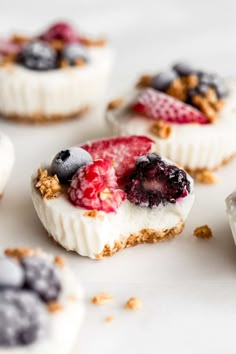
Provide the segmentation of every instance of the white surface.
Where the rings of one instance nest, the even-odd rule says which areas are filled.
[[[30,176],[39,161],[43,161],[62,148],[89,138],[99,137],[106,132],[96,114],[91,114],[89,118],[63,124],[41,127],[19,126],[1,121],[0,126],[14,141],[16,149],[16,164],[4,198],[0,203],[0,237],[1,247],[23,245],[40,246],[51,252],[64,254],[84,283],[88,294],[88,313],[74,354],[138,354],[149,353],[172,354],[235,354],[236,288],[236,251],[225,212],[224,198],[236,187],[236,161],[219,172],[221,182],[216,186],[196,186],[196,201],[183,235],[175,240],[161,244],[140,246],[124,251],[110,259],[95,261],[67,253],[50,241],[37,218],[30,199]],[[46,2],[1,0],[0,30],[25,27],[37,29],[37,25],[62,14],[81,22],[81,27],[88,28],[94,31],[109,32],[118,53],[114,79],[109,96],[125,91],[141,72],[157,69],[180,57],[187,58],[198,64],[218,70],[227,75],[236,73],[235,22],[235,1],[192,1],[122,0],[117,2],[105,0],[57,1]],[[98,307],[89,304],[89,297],[100,291],[112,291],[117,300],[114,304]],[[193,228],[206,223],[212,227],[215,237],[207,242],[192,238]],[[122,306],[129,296],[139,296],[143,301],[143,310],[137,313],[128,313]],[[114,314],[116,320],[112,323],[103,322],[105,317]]]

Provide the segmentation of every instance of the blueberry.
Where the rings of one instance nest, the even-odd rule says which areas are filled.
[[[173,70],[169,70],[169,71],[162,72],[154,76],[152,80],[151,86],[155,89],[160,91],[164,91],[172,82],[173,81],[177,78],[177,74]]]
[[[35,41],[29,43],[25,45],[20,53],[19,52],[18,58],[18,62],[24,66],[29,69],[35,70],[42,71],[53,69],[55,69],[57,64],[57,56],[56,52],[50,45],[45,42],[41,41]]]
[[[92,161],[92,157],[91,156],[88,152],[83,149],[79,147],[72,147],[72,148],[59,152],[54,158],[51,165],[51,171],[52,173],[57,175],[59,179],[62,183],[66,183],[70,182],[73,176],[78,169]]]
[[[125,187],[125,191],[127,194],[127,198],[130,202],[143,207],[147,207],[151,208],[156,207],[161,204],[165,205],[167,203],[175,203],[178,198],[183,197],[190,191],[190,183],[187,178],[186,172],[173,165],[168,165],[161,159],[159,155],[153,153],[144,157],[140,157],[136,162],[135,169],[131,174]]]
[[[8,288],[20,288],[23,284],[24,278],[24,274],[21,266],[15,261],[8,257],[0,257],[0,290]]]
[[[199,83],[204,84],[210,86],[212,83],[212,75],[208,73],[202,72],[200,72],[198,78],[199,76]]]
[[[197,73],[196,72],[195,68],[189,64],[184,62],[180,62],[173,65],[172,68],[179,76],[187,76],[193,74]]]
[[[4,290],[0,292],[0,346],[4,346],[9,347],[27,345],[31,344],[40,339],[45,335],[46,335],[48,318],[43,304],[35,293],[27,291]]]
[[[45,302],[54,301],[58,299],[61,291],[61,281],[59,273],[55,265],[51,262],[38,257],[28,257],[22,260],[22,265],[24,269],[25,273],[25,287],[33,291]]]
[[[89,58],[88,59],[88,54],[84,47],[81,45],[77,43],[73,43],[68,45],[62,50],[61,56],[63,60],[64,59],[71,65],[75,65],[77,60],[80,59],[84,61],[84,62],[88,62]]]
[[[200,83],[197,88],[198,93],[200,93],[200,95],[205,95],[209,88],[209,86],[203,83]]]
[[[225,98],[228,94],[229,93],[228,89],[225,84],[223,84],[221,85],[215,86],[216,92],[219,99]]]

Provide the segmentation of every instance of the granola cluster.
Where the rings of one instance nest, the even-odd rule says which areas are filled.
[[[58,197],[61,193],[63,191],[58,178],[56,175],[52,176],[48,176],[48,171],[46,170],[39,169],[38,171],[37,182],[35,186],[39,191],[44,199],[50,199]]]

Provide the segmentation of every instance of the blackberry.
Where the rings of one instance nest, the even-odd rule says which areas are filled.
[[[48,302],[57,300],[60,294],[61,290],[61,283],[59,273],[56,268],[54,264],[48,261],[41,258],[35,257],[28,257],[22,260],[22,265],[25,272],[25,287],[35,292],[44,302]]]
[[[71,66],[76,65],[76,61],[78,60],[82,60],[84,62],[88,62],[89,58],[88,59],[88,54],[84,47],[81,45],[77,43],[73,43],[66,46],[65,47],[62,51],[61,55],[62,59],[66,60]]]
[[[28,345],[36,341],[45,335],[47,326],[47,317],[44,306],[36,294],[26,291],[5,290],[0,292],[0,346],[7,346]]]
[[[137,159],[134,172],[130,176],[127,184],[125,187],[125,191],[127,194],[127,198],[130,202],[143,207],[147,207],[151,208],[156,207],[161,204],[165,205],[167,203],[175,203],[178,198],[185,197],[190,191],[190,183],[187,178],[186,172],[173,165],[169,165],[164,162],[159,155],[152,153],[145,156],[143,156]]]
[[[217,74],[208,73],[206,72],[200,71],[198,74],[199,83],[198,84],[195,88],[198,92],[198,94],[203,95],[203,97],[209,88],[214,89],[217,95],[218,99],[221,99],[227,96],[228,92],[227,86],[224,79]]]
[[[54,69],[56,68],[57,64],[57,54],[55,50],[47,43],[42,41],[35,41],[29,43],[25,45],[20,53],[19,52],[18,58],[18,62],[27,68],[32,70],[43,71]]]

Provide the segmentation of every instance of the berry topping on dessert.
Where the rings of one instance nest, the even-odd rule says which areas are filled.
[[[25,274],[25,287],[35,292],[44,302],[48,302],[57,300],[61,291],[61,282],[58,271],[54,264],[41,258],[37,257],[30,257],[23,259],[22,264]]]
[[[116,173],[118,178],[123,177],[127,175],[133,170],[136,159],[140,156],[147,154],[151,149],[153,141],[149,138],[142,136],[131,136],[127,137],[118,137],[96,141],[82,146],[82,148],[89,152],[94,160],[99,159],[106,159],[111,161]]]
[[[18,62],[27,68],[33,70],[44,71],[57,68],[56,67],[57,57],[56,51],[45,42],[41,41],[36,41],[29,43],[24,46],[18,56]]]
[[[79,168],[93,161],[91,156],[88,152],[83,149],[79,147],[72,147],[72,148],[59,152],[54,158],[51,165],[51,170],[52,174],[56,174],[58,178],[61,183],[66,183],[70,182],[73,176]]]
[[[9,258],[10,257],[3,257],[3,255],[0,259],[0,290],[10,288],[19,288],[23,285],[24,281],[24,273],[21,266],[15,261],[14,260]]]
[[[83,64],[83,62],[88,62],[89,58],[88,59],[88,54],[84,47],[81,44],[77,43],[73,43],[64,47],[64,48],[62,51],[61,56],[62,60],[65,60],[68,64],[72,66],[78,64],[80,60]]]
[[[78,36],[74,28],[69,24],[65,22],[60,22],[53,25],[44,33],[41,36],[42,39],[49,42],[56,40],[62,41],[66,43],[70,43],[77,42],[79,37]]]
[[[169,71],[162,72],[154,76],[151,83],[153,88],[160,91],[165,91],[174,80],[178,77],[177,73],[173,70],[169,70]]]
[[[111,162],[107,160],[100,159],[80,168],[74,176],[68,191],[71,202],[75,205],[88,209],[101,210],[107,213],[111,212],[115,212],[125,199],[126,196],[123,190],[118,189],[117,178]]]
[[[151,89],[146,89],[138,95],[137,101],[133,104],[133,109],[139,113],[143,114],[150,118],[158,120],[163,120],[168,122],[182,124],[190,123],[194,123],[205,124],[210,122],[207,117],[199,111],[191,106],[161,92]]]
[[[179,76],[187,76],[192,75],[196,73],[196,69],[190,64],[185,62],[180,62],[175,64],[174,64],[172,68],[178,75]]]
[[[17,44],[11,41],[12,40],[1,39],[0,42],[0,55],[12,55],[17,54],[20,50],[21,46]]]
[[[168,164],[162,160],[159,155],[153,153],[143,156],[137,159],[134,172],[130,175],[128,184],[126,185],[125,190],[127,194],[127,198],[130,202],[143,207],[147,207],[151,208],[156,207],[161,204],[165,205],[167,203],[175,203],[178,199],[186,197],[190,191],[190,183],[185,172],[176,166]]]
[[[29,345],[42,337],[46,329],[46,321],[47,319],[44,307],[37,295],[31,292],[25,291],[4,290],[6,291],[0,291],[0,346],[6,346]]]

